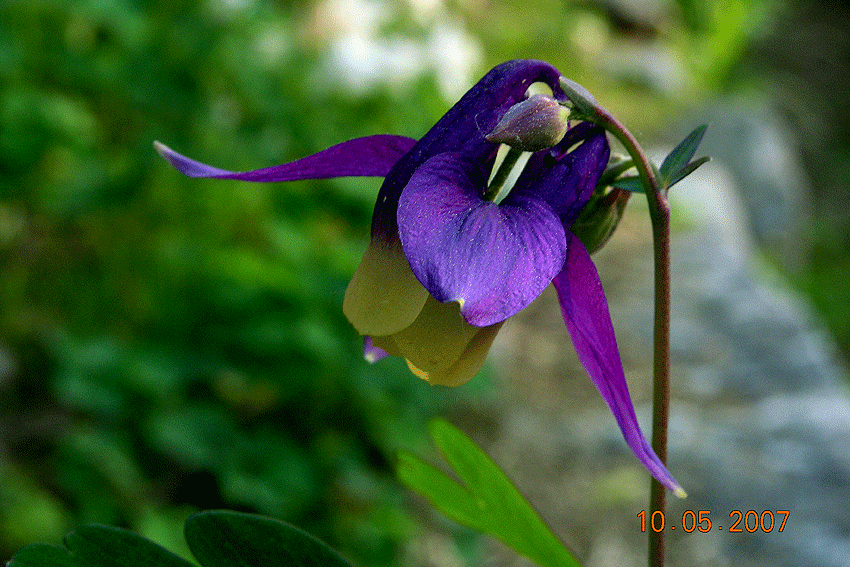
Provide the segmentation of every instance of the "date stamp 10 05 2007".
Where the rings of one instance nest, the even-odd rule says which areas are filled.
[[[786,510],[766,511],[759,512],[752,510],[745,511],[733,510],[728,513],[730,523],[724,526],[717,521],[712,522],[710,511],[704,510],[695,511],[691,510],[684,511],[681,518],[681,523],[677,525],[672,522],[668,522],[663,511],[656,510],[649,517],[644,509],[636,515],[640,521],[641,532],[646,532],[647,528],[655,532],[680,529],[687,533],[699,532],[704,533],[714,530],[735,533],[753,533],[759,531],[767,533],[772,531],[783,532],[790,512]]]

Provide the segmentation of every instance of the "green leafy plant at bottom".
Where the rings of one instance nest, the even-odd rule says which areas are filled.
[[[397,473],[401,482],[427,498],[439,510],[460,523],[496,538],[518,553],[527,557],[543,567],[580,567],[579,563],[555,535],[497,465],[467,436],[445,420],[433,420],[430,425],[431,437],[458,477],[459,482],[412,454],[405,452],[399,454]],[[185,538],[191,552],[202,567],[267,567],[273,565],[292,567],[353,567],[339,553],[301,529],[272,518],[231,511],[208,511],[192,515],[185,523]],[[64,547],[46,544],[34,544],[23,548],[8,562],[7,567],[195,567],[192,563],[141,536],[120,528],[98,525],[86,525],[65,536]]]
[[[530,559],[542,567],[580,567],[580,564],[546,524],[499,467],[468,437],[457,428],[443,420],[433,420],[430,425],[430,436],[460,481],[456,480],[413,454],[403,452],[399,454],[397,474],[401,482],[430,501],[436,508],[455,521],[496,538],[518,553]]]
[[[202,567],[266,567],[274,565],[285,565],[289,567],[353,567],[342,556],[322,542],[298,528],[272,518],[230,511],[209,511],[196,514],[187,519],[185,526],[185,537],[191,551]],[[192,563],[176,555],[147,539],[126,530],[108,526],[88,525],[71,532],[64,540],[65,547],[42,544],[35,544],[22,548],[12,559],[6,567],[194,567]]]

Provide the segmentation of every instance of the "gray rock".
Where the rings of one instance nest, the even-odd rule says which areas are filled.
[[[718,163],[723,164],[735,184],[738,197],[746,210],[743,227],[754,235],[759,244],[789,267],[796,267],[806,252],[804,234],[810,215],[811,188],[793,134],[778,109],[764,103],[723,100],[718,102],[699,121],[711,124],[700,147],[700,155],[710,155]]]

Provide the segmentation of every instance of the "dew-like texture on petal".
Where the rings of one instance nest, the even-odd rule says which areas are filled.
[[[343,304],[343,312],[355,328],[360,334],[377,336],[393,334],[409,326],[419,314],[428,296],[427,292],[412,273],[399,241],[397,237],[389,242],[372,239],[346,291]]]
[[[564,226],[544,201],[527,197],[515,198],[498,205],[482,199],[479,192],[484,182],[480,167],[469,163],[458,154],[441,154],[431,159],[419,168],[402,194],[398,209],[399,235],[412,271],[427,290],[440,302],[457,301],[467,322],[481,328],[507,319],[531,303],[563,268],[566,244]]]
[[[446,152],[459,152],[464,154],[470,162],[484,163],[493,160],[498,146],[486,140],[485,135],[492,131],[504,113],[516,103],[524,99],[526,90],[534,82],[544,82],[552,88],[556,98],[564,96],[558,83],[560,73],[548,63],[535,60],[512,60],[499,65],[491,70],[458,101],[398,162],[388,174],[380,190],[373,215],[372,237],[386,239],[397,233],[397,208],[399,197],[413,174],[422,164],[435,155]]]
[[[596,269],[588,253],[577,237],[568,233],[568,252],[564,269],[553,281],[567,328],[571,336],[579,358],[604,400],[611,410],[625,438],[627,444],[653,477],[677,494],[682,493],[681,488],[652,449],[640,429],[630,397],[604,292]]]
[[[385,176],[400,158],[414,146],[416,140],[404,136],[388,135],[375,135],[355,139],[335,145],[317,153],[286,164],[245,172],[236,172],[219,169],[188,158],[158,142],[154,142],[155,149],[180,172],[190,177],[205,177],[260,182],[278,182],[309,179],[318,179],[353,176]]]
[[[532,156],[510,195],[503,202],[509,204],[511,199],[531,194],[538,198],[545,200],[560,218],[565,227],[569,227],[587,203],[600,177],[607,166],[610,153],[607,137],[604,131],[587,123],[582,123],[568,131],[563,140],[549,151],[540,152]]]
[[[429,296],[417,319],[408,327],[390,336],[391,342],[385,341],[385,337],[373,337],[374,344],[395,355],[402,356],[417,367],[429,372],[444,371],[456,363],[480,329],[467,323],[462,316],[456,303],[442,303]]]
[[[470,341],[466,349],[458,360],[450,367],[444,370],[428,372],[417,367],[407,360],[408,366],[413,373],[430,384],[454,387],[462,385],[474,378],[482,368],[493,342],[504,322],[489,326],[479,328],[476,334]]]

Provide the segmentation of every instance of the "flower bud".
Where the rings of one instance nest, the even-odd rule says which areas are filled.
[[[506,112],[491,133],[485,137],[489,142],[502,143],[521,151],[536,152],[554,146],[562,140],[566,132],[568,125],[569,109],[559,104],[554,98],[541,94],[536,94],[514,105]]]
[[[592,254],[602,248],[619,224],[632,192],[611,188],[607,193],[603,193],[604,187],[595,189],[593,196],[570,228],[571,232],[581,240],[588,252]]]

